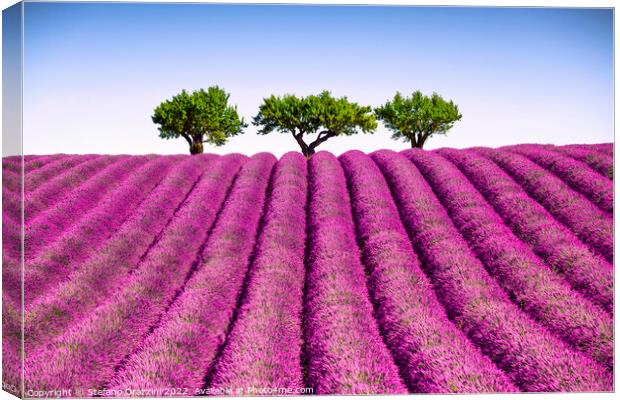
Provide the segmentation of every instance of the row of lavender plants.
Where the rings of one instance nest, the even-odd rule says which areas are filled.
[[[162,157],[142,166],[128,179],[120,193],[111,193],[102,205],[95,225],[88,217],[83,223],[96,231],[73,230],[74,235],[64,234],[63,246],[57,246],[58,256],[52,251],[47,258],[39,258],[40,263],[28,264],[24,272],[32,279],[27,280],[31,287],[34,280],[44,287],[53,286],[53,290],[46,292],[43,298],[34,300],[32,291],[26,291],[27,306],[24,317],[24,329],[26,351],[29,355],[50,339],[62,333],[72,321],[79,319],[99,301],[110,294],[110,289],[115,287],[115,274],[130,270],[148,247],[150,240],[163,228],[167,217],[182,200],[184,195],[190,188],[194,175],[202,172],[206,167],[201,159],[189,159],[174,168],[163,183],[136,211],[115,237],[106,242],[101,233],[120,222],[123,213],[116,213],[128,206],[122,202],[132,203],[148,193],[150,187],[156,184],[168,170],[171,163],[178,157]],[[5,310],[11,311],[3,322],[11,322],[3,326],[11,341],[5,343],[6,354],[18,357],[16,353],[20,347],[20,337],[21,325],[17,321],[21,321],[20,305],[8,300],[6,289],[3,293],[3,305]],[[84,244],[98,240],[105,243],[100,250]],[[47,269],[48,273],[40,275],[34,274],[42,268]],[[89,257],[84,263],[78,262]],[[111,210],[104,205],[112,205]]]
[[[49,180],[43,185],[32,191],[26,186],[23,200],[24,204],[24,223],[28,224],[44,210],[47,210],[66,194],[70,192],[96,174],[100,173],[106,167],[130,159],[127,157],[113,156],[111,157],[98,157],[80,164],[73,168],[61,172],[60,174]],[[3,207],[3,215],[5,211],[12,221],[19,223],[21,216],[21,193],[7,192],[3,192],[3,199],[6,203]]]
[[[55,155],[51,156],[24,156],[24,164],[20,157],[3,157],[3,211],[11,206],[11,199],[18,199],[14,204],[18,217],[17,222],[8,217],[8,213],[4,213],[2,226],[3,234],[3,270],[18,257],[21,251],[21,242],[19,238],[20,233],[21,207],[19,196],[21,196],[22,168],[27,174],[56,161],[64,159],[65,155]],[[2,325],[2,346],[3,368],[2,375],[3,389],[8,391],[18,396],[23,396],[21,385],[22,370],[21,365],[22,339],[22,321],[23,313],[21,307],[12,300],[9,300],[7,294],[3,290]],[[12,286],[19,286],[21,277],[16,282],[4,280],[4,287]],[[6,193],[12,194],[10,187],[12,181],[15,185],[13,188],[17,197],[7,197]]]
[[[593,251],[603,256],[609,262],[613,262],[613,219],[609,214],[602,211],[582,195],[572,189],[560,179],[525,157],[515,153],[485,148],[472,148],[475,152],[493,161],[505,171],[533,198],[543,206],[562,223],[574,232]]]
[[[205,376],[225,341],[243,285],[254,244],[270,177],[276,159],[271,155],[262,153],[252,157],[242,168],[206,242],[205,250],[200,250],[195,270],[167,311],[139,347],[130,355],[105,387],[109,389],[147,389],[152,393],[164,392],[167,388],[183,388],[184,392],[176,395],[201,394],[196,392],[203,387]]]
[[[399,216],[397,207],[384,178],[372,159],[357,150],[341,155],[340,160],[346,174],[351,195],[353,213],[365,265],[368,269],[368,278],[371,297],[376,308],[376,316],[380,329],[410,391],[431,393],[454,392],[510,392],[518,390],[504,374],[466,338],[448,318],[433,289],[433,285],[422,270]],[[410,188],[416,192],[420,188]]]
[[[614,154],[614,144],[612,143],[605,143],[603,144],[599,144],[587,145],[588,147],[600,152],[600,153],[604,154],[613,158]]]
[[[61,387],[74,390],[89,388],[103,388],[129,354],[141,345],[143,340],[154,328],[171,303],[183,289],[186,281],[196,267],[196,257],[209,232],[208,228],[218,213],[217,203],[224,198],[216,195],[221,192],[221,185],[226,183],[221,169],[206,173],[178,211],[158,242],[150,249],[139,265],[118,283],[118,289],[82,321],[66,330],[63,334],[26,360],[25,375],[27,387],[48,389]],[[256,176],[251,176],[252,181],[256,183]],[[253,199],[243,199],[250,203]],[[212,172],[220,172],[217,176]]]
[[[64,154],[55,154],[53,155],[47,155],[41,156],[27,155],[23,156],[23,164],[21,156],[15,156],[3,157],[3,161],[2,165],[3,171],[6,170],[20,175],[23,167],[25,173],[33,171],[53,161],[66,157]]]
[[[57,285],[67,279],[93,249],[97,250],[96,245],[105,240],[106,228],[112,230],[116,221],[124,218],[123,214],[129,212],[145,191],[147,194],[167,170],[168,165],[172,160],[166,162],[167,158],[160,158],[158,162],[153,162],[136,171],[124,186],[127,190],[126,196],[114,196],[106,200],[116,202],[116,206],[109,210],[104,207],[106,201],[101,207],[108,212],[82,219],[87,228],[65,231],[62,238],[54,244],[63,244],[58,246],[52,246],[51,251],[33,262],[27,262],[22,271],[17,262],[4,262],[3,278],[8,284],[3,292],[3,306],[15,309],[21,308],[23,302],[27,310],[30,303],[49,288]],[[51,330],[50,324],[60,318],[60,310],[56,308],[47,309],[49,319],[44,319],[41,324],[32,325],[29,321],[24,327],[28,345],[32,345],[35,340],[30,333],[34,328],[40,331]],[[20,281],[23,275],[23,300]],[[101,231],[101,236],[96,235]],[[127,206],[127,210],[122,209]]]
[[[465,150],[442,149],[437,152],[453,162],[484,197],[504,221],[523,242],[529,244],[536,253],[555,271],[559,273],[577,290],[593,301],[605,308],[609,313],[613,313],[613,266],[600,256],[594,253],[576,237],[574,233],[556,219],[543,207],[526,193],[512,178],[493,162],[471,151]]]
[[[611,390],[613,377],[603,366],[566,344],[537,323],[515,305],[494,279],[490,277],[482,264],[463,239],[445,210],[422,175],[405,156],[388,151],[373,152],[373,158],[384,174],[391,188],[406,229],[417,252],[421,258],[422,267],[431,280],[438,295],[451,320],[524,391],[598,391]]]
[[[20,255],[19,251],[15,252],[14,249],[19,249],[20,236],[21,232],[22,210],[24,214],[24,224],[30,225],[33,216],[38,213],[33,209],[41,210],[52,206],[59,200],[72,191],[90,177],[115,161],[119,157],[100,157],[81,164],[76,167],[65,171],[50,180],[33,192],[26,192],[22,200],[22,194],[3,190],[3,249],[7,249],[2,253],[16,260]]]
[[[70,266],[78,264],[81,255],[90,250],[92,245],[97,245],[109,233],[114,231],[114,221],[122,222],[128,213],[161,178],[173,160],[167,157],[155,159],[132,172],[121,167],[122,174],[127,176],[127,180],[119,185],[118,190],[111,190],[107,195],[89,202],[81,201],[80,197],[67,196],[61,203],[64,214],[57,213],[57,219],[62,226],[55,230],[45,223],[41,225],[37,223],[25,227],[26,238],[24,247],[29,256],[24,256],[25,262],[23,273],[18,259],[8,259],[3,270],[3,278],[10,282],[19,283],[22,272],[24,276],[24,290],[28,295],[23,299],[27,302],[35,298],[50,285],[58,281],[57,276],[62,277],[72,272]],[[50,238],[46,243],[41,237],[43,250],[38,254],[31,254],[37,250],[32,247],[33,231],[48,233]],[[6,293],[18,300],[21,289],[17,284],[6,287]],[[99,204],[89,213],[89,207],[95,206],[97,200]],[[106,194],[105,188],[101,188],[99,192]],[[142,163],[131,165],[139,167]],[[101,237],[96,234],[101,231]]]
[[[33,259],[45,248],[51,245],[59,235],[68,227],[76,223],[90,210],[96,206],[107,193],[118,189],[133,172],[153,157],[140,157],[123,158],[105,168],[70,193],[46,212],[32,219],[29,224],[25,225],[24,244],[26,251],[24,255],[25,260]],[[69,219],[66,215],[74,215],[77,217]]]
[[[75,322],[80,320],[95,308],[95,306],[113,294],[123,280],[136,269],[151,247],[155,246],[165,229],[171,222],[175,212],[183,203],[207,168],[213,169],[216,174],[236,168],[238,160],[227,162],[206,156],[204,158],[188,159],[173,167],[161,183],[140,205],[116,233],[82,263],[69,277],[26,308],[25,323],[25,332],[30,340],[26,343],[28,352],[34,351],[40,346]]]
[[[105,167],[118,166],[124,164],[115,157],[103,157],[99,160],[92,160],[81,165],[76,168],[79,172],[72,171],[73,169],[66,171],[54,179],[48,181],[46,185],[38,190],[28,195],[29,198],[34,198],[37,203],[41,204],[46,203],[40,209],[54,206],[56,201],[63,199],[69,194],[73,193],[74,189],[79,189],[84,182],[94,174],[102,173],[102,167],[105,172]],[[3,191],[3,247],[9,250],[6,254],[10,257],[15,259],[19,257],[20,253],[14,254],[10,251],[20,239],[22,200],[19,194],[5,194]],[[32,226],[32,218],[26,218],[26,209],[29,209],[31,204],[24,197],[24,228]],[[38,229],[46,229],[45,221],[43,219],[43,226]],[[91,165],[98,161],[102,164],[100,165]],[[29,212],[29,217],[34,212]],[[27,253],[31,253],[29,248]]]
[[[75,270],[82,267],[82,263],[88,255],[98,252],[99,248],[111,237],[166,175],[177,157],[162,157],[150,161],[136,169],[117,189],[107,193],[92,210],[78,210],[79,215],[84,215],[80,218],[76,217],[70,219],[77,221],[73,225],[66,228],[51,244],[47,246],[33,259],[28,260],[25,264],[24,279],[25,303],[26,307],[34,301],[50,287],[65,280]],[[193,182],[192,175],[188,174],[189,183]]]
[[[24,193],[30,193],[37,189],[42,184],[62,173],[84,162],[102,156],[92,155],[74,155],[61,158],[47,164],[23,176]],[[3,191],[6,190],[19,194],[22,187],[22,175],[3,169]]]
[[[613,182],[601,176],[590,169],[583,163],[572,158],[544,148],[540,146],[532,145],[519,145],[506,147],[505,149],[525,156],[544,168],[558,176],[573,189],[582,194],[604,211],[608,213],[613,213]]]
[[[413,163],[425,178],[450,216],[459,232],[476,255],[483,263],[489,273],[521,308],[539,322],[568,343],[583,351],[610,369],[613,368],[613,322],[606,312],[573,290],[565,280],[537,257],[529,247],[518,239],[476,189],[454,165],[439,155],[421,150],[411,150],[404,153]]]
[[[225,388],[235,394],[239,388],[285,388],[293,390],[304,386],[301,356],[302,330],[301,325],[302,297],[304,282],[305,218],[307,186],[305,157],[298,153],[288,153],[283,156],[274,169],[268,203],[246,282],[244,294],[232,326],[221,352],[207,373],[205,385],[213,390]]]
[[[550,149],[569,156],[579,161],[583,162],[600,174],[610,179],[613,179],[614,172],[613,161],[613,157],[605,155],[584,145],[575,145],[571,146],[566,146],[560,147],[552,146]]]
[[[305,352],[308,382],[318,394],[331,393],[406,393],[406,387],[400,379],[398,370],[389,351],[383,341],[373,317],[373,309],[369,299],[364,270],[357,245],[346,180],[338,160],[331,153],[319,152],[309,161],[309,184],[308,243],[304,330],[305,334]],[[346,342],[346,352],[340,346]]]
[[[20,264],[21,242],[21,225],[10,218],[5,218],[3,213],[3,278],[7,284],[3,293],[3,297],[6,293],[15,301],[19,302],[19,297],[21,293],[21,280],[22,270]],[[77,190],[81,187],[79,183],[88,178],[89,174],[96,174],[97,168],[106,170],[106,166],[114,165],[115,158],[111,157],[101,157],[102,161],[99,165],[91,165],[88,169],[89,173],[81,178],[69,181],[75,185],[68,184],[64,177],[73,175],[70,170],[51,180],[44,187],[50,188],[49,192],[55,192],[55,198],[63,198],[63,195],[67,196],[71,193],[74,186],[78,186]],[[44,231],[51,228],[44,221],[39,227],[36,222],[23,227],[25,231],[29,234],[34,230]],[[23,244],[25,249],[24,259],[30,259],[34,250],[29,241]],[[71,224],[75,218],[67,218],[67,215],[74,215],[72,214],[60,214],[57,218],[62,218],[64,223]],[[42,198],[46,197],[48,190],[42,188],[43,193]],[[24,200],[24,208],[30,205],[27,200]],[[77,210],[76,216],[81,216],[80,210]],[[53,204],[53,199],[48,199],[49,204]],[[51,242],[57,235],[51,235]],[[121,166],[123,162],[116,164]],[[38,191],[33,192],[37,196]],[[79,198],[80,197],[76,197],[76,202]],[[67,203],[71,204],[70,199]],[[9,209],[13,206],[8,205]],[[87,162],[83,164],[91,164]]]

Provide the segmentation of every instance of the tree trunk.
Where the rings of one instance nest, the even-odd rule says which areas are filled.
[[[416,137],[415,136],[411,138],[411,148],[418,148],[422,149],[424,145],[425,141],[426,138],[420,135],[416,140]]]
[[[430,135],[425,135],[420,137],[417,144],[418,144],[418,148],[422,149],[425,143],[425,142],[429,136]]]
[[[314,149],[312,149],[307,145],[303,139],[302,134],[293,134],[293,135],[297,142],[300,147],[302,153],[305,157],[305,158],[309,160],[312,156],[314,153]]]
[[[190,146],[190,154],[194,155],[197,154],[202,154],[203,152],[203,144],[201,140],[196,140],[195,138],[192,142],[192,143]]]
[[[310,160],[315,153],[315,150],[312,148],[308,148],[305,150],[302,149],[302,153],[308,161],[309,160]]]

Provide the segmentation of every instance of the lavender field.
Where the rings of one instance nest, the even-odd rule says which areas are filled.
[[[28,397],[148,396],[296,394],[527,392],[596,392],[613,390],[613,144],[592,145],[520,145],[494,149],[486,148],[361,152],[352,150],[338,157],[321,151],[308,161],[300,153],[288,153],[278,160],[272,154],[240,155],[155,156],[57,155],[24,157],[24,271],[21,267],[21,164],[17,158],[3,158],[3,388]]]

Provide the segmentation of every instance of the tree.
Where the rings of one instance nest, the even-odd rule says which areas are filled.
[[[264,135],[276,130],[282,133],[289,133],[293,135],[305,157],[310,159],[318,146],[334,136],[358,134],[358,129],[365,133],[372,133],[377,127],[377,123],[370,107],[351,102],[346,97],[334,98],[327,90],[322,93],[299,98],[289,94],[279,97],[273,95],[264,99],[253,122],[257,126],[261,126],[258,133]],[[316,133],[318,133],[314,141],[308,143],[304,140],[304,136]]]
[[[433,93],[431,97],[425,96],[418,90],[413,93],[411,97],[403,97],[398,91],[393,99],[382,106],[374,109],[377,118],[383,121],[387,128],[393,132],[392,139],[402,139],[411,143],[411,147],[422,148],[428,138],[436,134],[445,134],[453,127],[454,123],[462,118],[457,105],[452,101],[445,101],[438,93]]]
[[[220,146],[226,143],[227,139],[242,132],[243,128],[247,127],[242,118],[239,118],[236,107],[228,105],[229,94],[217,86],[208,87],[207,91],[200,89],[190,94],[183,90],[171,99],[163,102],[155,108],[152,118],[153,122],[159,125],[159,137],[166,139],[182,137],[188,142],[191,154],[199,154],[203,152],[203,143],[209,143]]]

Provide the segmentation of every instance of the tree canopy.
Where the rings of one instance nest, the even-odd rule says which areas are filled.
[[[268,134],[275,130],[284,133],[292,134],[299,145],[303,154],[308,158],[312,157],[318,146],[332,137],[344,135],[353,135],[360,131],[364,133],[372,133],[377,127],[376,119],[372,112],[372,108],[368,106],[361,106],[356,103],[351,102],[345,97],[335,98],[326,90],[317,95],[312,95],[305,97],[299,97],[289,94],[264,98],[258,113],[254,118],[253,124],[260,127],[258,134]],[[319,132],[312,142],[307,143],[304,136]]]
[[[217,86],[213,86],[206,90],[200,89],[190,94],[184,90],[170,100],[165,101],[155,108],[152,118],[153,122],[159,125],[159,137],[166,139],[182,137],[188,142],[191,154],[198,154],[203,152],[203,143],[208,143],[218,146],[225,144],[228,138],[240,134],[247,125],[238,115],[236,107],[228,105],[229,94]]]
[[[447,101],[435,92],[430,97],[426,96],[419,91],[415,91],[411,97],[403,97],[398,91],[393,99],[382,106],[375,108],[375,113],[378,119],[382,120],[387,128],[393,132],[392,139],[402,139],[411,143],[411,147],[422,148],[428,138],[436,134],[445,134],[453,127],[454,123],[462,118],[457,106],[452,100]]]

